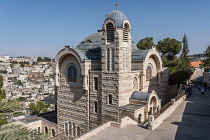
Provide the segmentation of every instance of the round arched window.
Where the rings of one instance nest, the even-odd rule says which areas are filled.
[[[68,82],[77,82],[77,71],[75,66],[74,65],[70,65],[67,70],[67,78]]]

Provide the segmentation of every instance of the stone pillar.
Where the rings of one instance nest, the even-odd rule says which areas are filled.
[[[74,132],[73,124],[72,122],[71,125],[71,136],[73,136],[73,130]]]
[[[79,126],[75,125],[75,138],[77,138],[77,127]]]
[[[171,99],[172,103],[172,105],[175,105],[175,99]]]
[[[175,111],[175,99],[171,99],[172,105],[172,107]]]
[[[149,115],[148,122],[148,129],[151,131],[155,130],[154,129],[154,115]]]

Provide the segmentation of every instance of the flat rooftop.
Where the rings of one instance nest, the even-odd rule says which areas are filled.
[[[130,104],[125,105],[118,108],[125,110],[130,110],[134,111],[144,107],[144,105]]]

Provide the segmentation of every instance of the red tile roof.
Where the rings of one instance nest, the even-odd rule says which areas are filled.
[[[193,61],[192,63],[191,61],[191,66],[196,68],[197,67],[201,67],[202,64],[203,66],[203,62],[199,61]]]

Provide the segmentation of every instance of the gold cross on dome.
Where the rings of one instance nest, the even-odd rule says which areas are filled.
[[[116,10],[118,10],[118,5],[120,4],[116,3],[115,6],[116,6]]]

